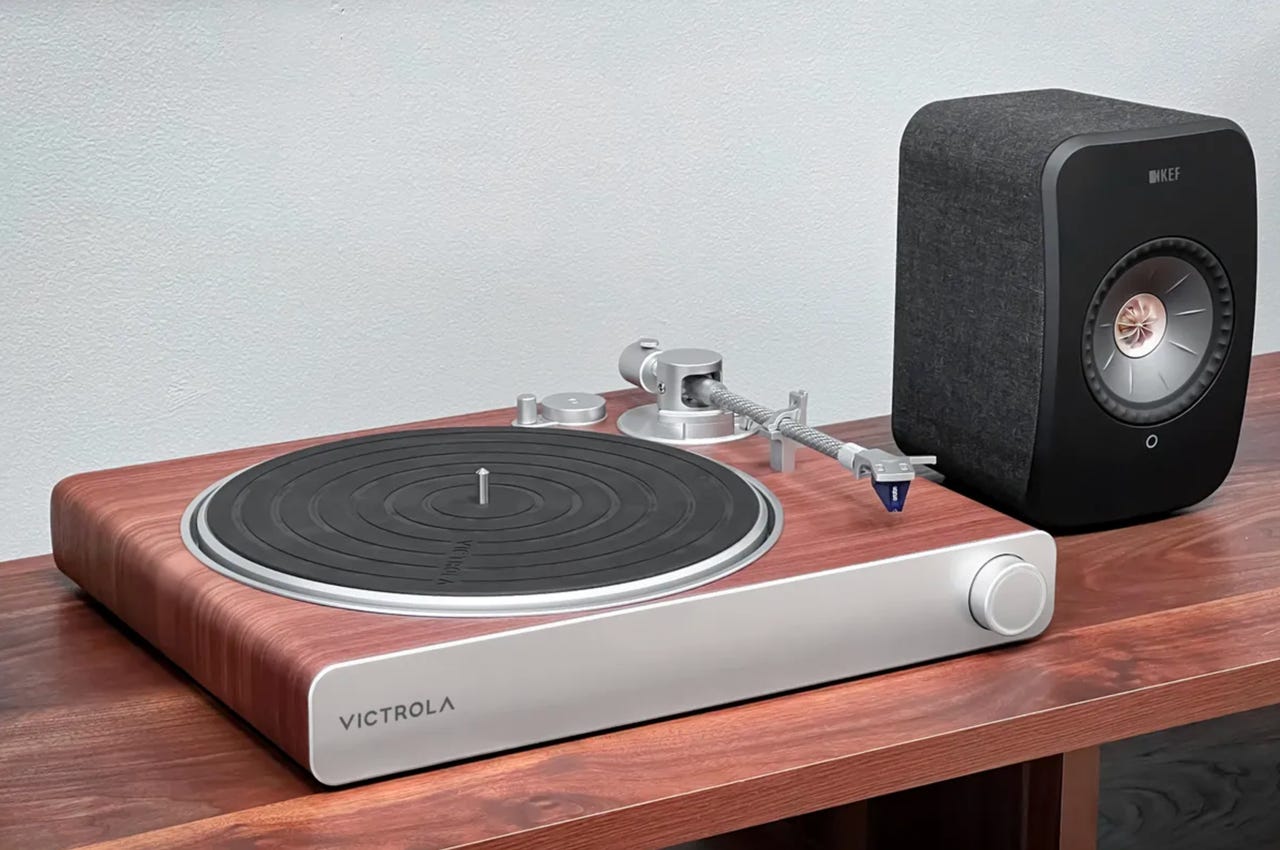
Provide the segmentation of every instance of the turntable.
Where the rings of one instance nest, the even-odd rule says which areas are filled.
[[[909,458],[839,440],[807,424],[807,396],[795,391],[782,409],[758,405],[724,385],[720,355],[701,349],[663,350],[651,339],[626,348],[619,369],[642,393],[519,395],[514,410],[493,411],[420,425],[77,475],[58,484],[53,497],[54,554],[60,569],[326,784],[340,784],[729,703],[1031,638],[1047,628],[1053,605],[1055,550],[1052,538],[914,475],[926,458]]]

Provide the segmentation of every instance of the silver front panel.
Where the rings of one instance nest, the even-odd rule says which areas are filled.
[[[311,770],[322,783],[340,784],[861,675],[1033,637],[1046,629],[1052,614],[1057,549],[1045,532],[1029,532],[720,591],[705,592],[476,638],[346,662],[325,668],[312,683],[309,701]],[[1044,612],[1028,632],[1007,638],[978,626],[969,610],[969,590],[980,567],[1002,553],[1015,555],[1043,570],[1051,595]]]

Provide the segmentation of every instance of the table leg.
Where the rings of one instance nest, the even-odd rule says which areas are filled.
[[[1097,844],[1099,801],[1099,747],[1093,747],[1062,754],[1061,758],[1059,803],[1058,808],[1059,820],[1057,850],[1096,850]]]

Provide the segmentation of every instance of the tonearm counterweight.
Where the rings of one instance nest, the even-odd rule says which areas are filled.
[[[839,462],[858,478],[869,478],[876,493],[888,511],[902,511],[915,466],[936,463],[935,456],[904,456],[839,440],[807,424],[807,393],[803,390],[790,393],[789,406],[779,409],[768,408],[734,392],[721,382],[722,357],[714,351],[690,348],[662,350],[656,339],[645,338],[625,348],[619,359],[619,371],[626,380],[655,395],[657,403],[631,409],[619,417],[618,428],[631,436],[675,444],[708,444],[760,434],[770,438],[772,467],[780,472],[793,470],[796,444],[804,445]]]

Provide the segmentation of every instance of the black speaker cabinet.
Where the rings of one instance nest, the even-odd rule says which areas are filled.
[[[1256,203],[1254,157],[1244,132],[1228,120],[1061,90],[1042,90],[942,101],[926,105],[910,120],[901,143],[892,432],[900,446],[910,453],[936,453],[947,481],[1045,527],[1060,529],[1121,521],[1171,511],[1203,500],[1221,484],[1233,461],[1243,412],[1250,358],[1256,282]]]

